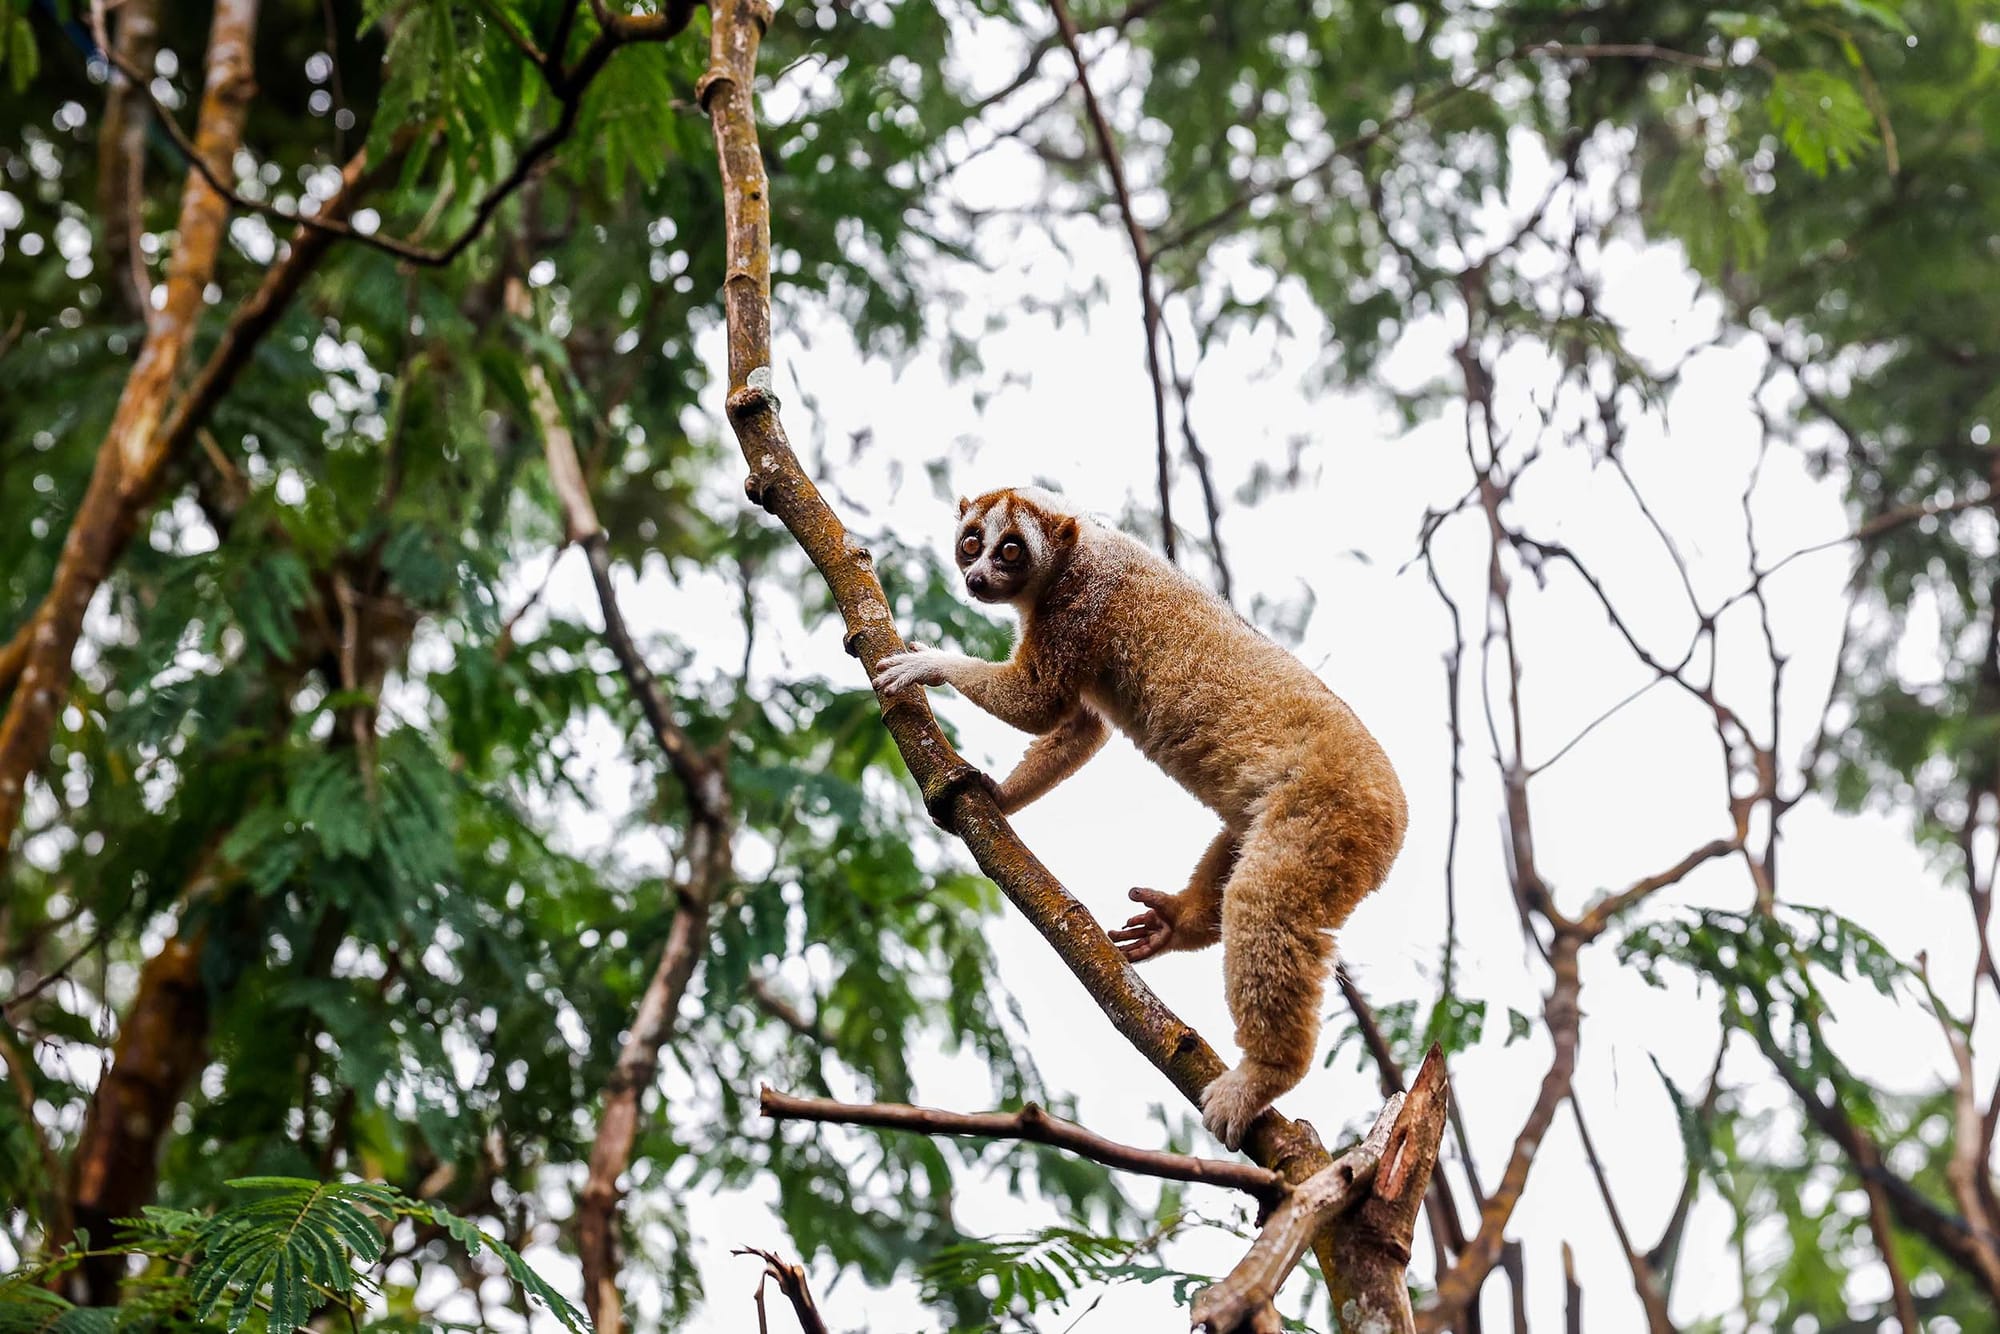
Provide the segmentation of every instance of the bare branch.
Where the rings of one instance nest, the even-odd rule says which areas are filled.
[[[1921,952],[1918,957],[1920,978],[1953,1060],[1955,1078],[1952,1087],[1954,1116],[1950,1158],[1945,1167],[1945,1177],[1965,1220],[1980,1272],[1989,1287],[2000,1287],[2000,1248],[1980,1185],[1991,1169],[1982,1153],[1986,1143],[1977,1097],[1968,1028],[1949,1013],[1930,983],[1927,956]],[[1906,1328],[1917,1329],[1910,1294],[1890,1254],[1890,1233],[1878,1232],[1878,1242],[1896,1280],[1896,1309]],[[1974,980],[1975,1001],[1978,983]]]
[[[1284,1198],[1289,1188],[1279,1173],[1249,1164],[1139,1148],[1107,1140],[1077,1123],[1052,1115],[1035,1103],[1025,1104],[1018,1112],[958,1113],[925,1107],[896,1104],[856,1104],[784,1094],[765,1086],[759,1093],[760,1111],[775,1122],[800,1121],[868,1126],[926,1134],[1029,1141],[1057,1147],[1106,1166],[1166,1179],[1216,1185],[1242,1190],[1268,1203]]]
[[[1438,1334],[1452,1326],[1476,1297],[1486,1277],[1499,1258],[1504,1231],[1523,1190],[1534,1157],[1561,1103],[1568,1097],[1577,1054],[1580,1017],[1578,1002],[1580,983],[1577,961],[1579,941],[1574,930],[1558,930],[1550,951],[1556,981],[1543,1010],[1555,1051],[1533,1104],[1517,1136],[1500,1179],[1481,1212],[1480,1226],[1448,1273],[1440,1277],[1432,1303],[1419,1313],[1417,1328],[1427,1334]]]
[[[1614,1197],[1607,1174],[1585,1123],[1580,1103],[1572,1096],[1570,1107],[1585,1155],[1616,1237],[1631,1269],[1635,1291],[1642,1305],[1650,1334],[1676,1334],[1676,1327],[1668,1314],[1667,1295],[1659,1273],[1654,1269],[1648,1257],[1636,1248]]]
[[[764,1330],[763,1281],[776,1280],[781,1291],[792,1305],[803,1334],[828,1334],[827,1326],[818,1311],[806,1282],[806,1275],[803,1266],[782,1261],[773,1253],[754,1248],[737,1248],[731,1254],[754,1256],[766,1264],[756,1298],[760,1330]]]
[[[1565,1293],[1565,1334],[1583,1334],[1582,1305],[1583,1294],[1577,1277],[1572,1247],[1568,1241],[1563,1241],[1561,1248]]]
[[[597,519],[569,428],[543,366],[531,361],[526,376],[531,407],[541,435],[546,462],[564,514],[567,538],[584,546],[604,621],[604,635],[663,755],[683,791],[691,815],[685,843],[689,878],[673,892],[674,912],[667,941],[605,1086],[604,1103],[578,1208],[578,1251],[584,1273],[586,1305],[599,1334],[619,1334],[625,1324],[618,1279],[617,1215],[624,1191],[618,1183],[629,1165],[637,1135],[642,1096],[657,1074],[660,1050],[673,1029],[681,1001],[696,965],[708,949],[710,910],[733,868],[731,801],[720,757],[701,752],[673,715],[670,702],[627,627],[612,579],[607,534]],[[504,297],[510,316],[526,321],[533,313],[525,284],[510,276]]]
[[[1171,469],[1166,422],[1165,377],[1160,358],[1161,309],[1154,289],[1153,257],[1145,227],[1139,224],[1117,143],[1089,80],[1088,64],[1080,48],[1078,29],[1065,0],[1049,0],[1062,38],[1076,66],[1076,78],[1135,258],[1139,280],[1148,367],[1151,380],[1157,445],[1156,464],[1163,551],[1169,561],[1175,561],[1177,545],[1171,503]]]
[[[1706,862],[1730,855],[1742,849],[1744,840],[1740,834],[1735,837],[1714,839],[1691,852],[1666,871],[1643,878],[1624,890],[1609,896],[1592,906],[1577,923],[1578,929],[1590,939],[1602,933],[1619,914],[1661,889],[1676,884]]]
[[[1202,491],[1209,535],[1210,554],[1215,566],[1218,590],[1225,601],[1233,604],[1233,579],[1220,533],[1221,507],[1213,476],[1211,460],[1199,442],[1192,423],[1191,404],[1193,389],[1192,372],[1184,375],[1180,369],[1176,344],[1171,332],[1163,328],[1166,340],[1169,370],[1176,389],[1184,443],[1189,460],[1194,466]]]

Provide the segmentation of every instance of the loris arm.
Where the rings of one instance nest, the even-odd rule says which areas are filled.
[[[878,692],[887,695],[912,686],[945,684],[952,686],[989,713],[1012,726],[1038,735],[1051,732],[1078,706],[1075,689],[1060,673],[1034,670],[1017,659],[996,663],[942,650],[916,648],[882,658],[875,681]]]
[[[1035,800],[1075,772],[1105,744],[1109,730],[1104,718],[1086,704],[1030,744],[1017,766],[1002,783],[998,796],[1003,813],[1012,814]]]

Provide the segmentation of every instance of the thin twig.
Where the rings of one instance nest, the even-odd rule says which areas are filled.
[[[1027,1141],[1057,1147],[1106,1166],[1166,1179],[1216,1185],[1242,1190],[1265,1202],[1280,1200],[1288,1189],[1277,1172],[1250,1164],[1140,1148],[1111,1141],[1074,1122],[1053,1115],[1032,1102],[1015,1112],[959,1113],[926,1107],[897,1104],[859,1104],[785,1094],[764,1086],[759,1093],[760,1112],[777,1122],[802,1121],[867,1126],[934,1135]]]
[[[782,1261],[774,1253],[755,1248],[732,1249],[731,1254],[753,1256],[763,1261],[766,1267],[757,1292],[756,1303],[760,1331],[766,1329],[763,1295],[763,1283],[774,1279],[793,1308],[803,1334],[827,1334],[827,1327],[811,1295],[803,1266]]]
[[[674,6],[663,14],[614,17],[614,22],[600,31],[569,71],[556,71],[550,82],[561,108],[556,123],[524,145],[511,171],[475,202],[472,219],[449,243],[433,249],[391,236],[362,231],[336,217],[287,211],[272,203],[241,195],[201,153],[170,111],[151,90],[150,83],[107,47],[104,56],[140,89],[172,144],[214,191],[238,209],[360,243],[421,267],[440,267],[449,265],[477,240],[502,205],[529,181],[539,166],[575,129],[584,93],[609,58],[619,47],[636,42],[669,40],[684,28],[692,7]]]
[[[1106,117],[1089,80],[1088,64],[1080,48],[1078,29],[1065,0],[1049,0],[1063,40],[1076,66],[1076,83],[1082,95],[1113,190],[1137,266],[1156,431],[1156,466],[1164,553],[1169,561],[1177,560],[1177,543],[1171,503],[1171,464],[1167,434],[1165,376],[1160,360],[1159,345],[1162,316],[1154,288],[1153,257],[1146,230],[1138,220],[1120,153]]]

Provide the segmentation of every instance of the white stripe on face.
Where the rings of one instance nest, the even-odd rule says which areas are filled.
[[[1026,569],[1039,570],[1046,554],[1047,542],[1039,514],[1031,504],[1024,503],[1014,495],[1007,495],[995,504],[989,512],[984,531],[986,550],[996,558],[1000,544],[1010,532],[1017,534],[1026,549]]]

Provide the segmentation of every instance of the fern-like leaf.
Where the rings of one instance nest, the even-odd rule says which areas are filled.
[[[482,1249],[491,1250],[514,1281],[531,1296],[542,1303],[573,1334],[591,1334],[591,1327],[587,1318],[537,1274],[514,1249],[471,1223],[440,1208],[431,1207],[423,1211],[475,1257]]]
[[[359,1279],[353,1262],[373,1263],[384,1250],[380,1221],[395,1216],[402,1198],[393,1189],[373,1183],[319,1183],[298,1178],[260,1177],[230,1181],[232,1188],[258,1192],[258,1197],[222,1210],[206,1222],[196,1236],[203,1253],[192,1275],[193,1304],[201,1320],[211,1322],[227,1300],[226,1328],[233,1333],[247,1324],[260,1304],[267,1305],[269,1329],[297,1330],[327,1298],[352,1299]]]

